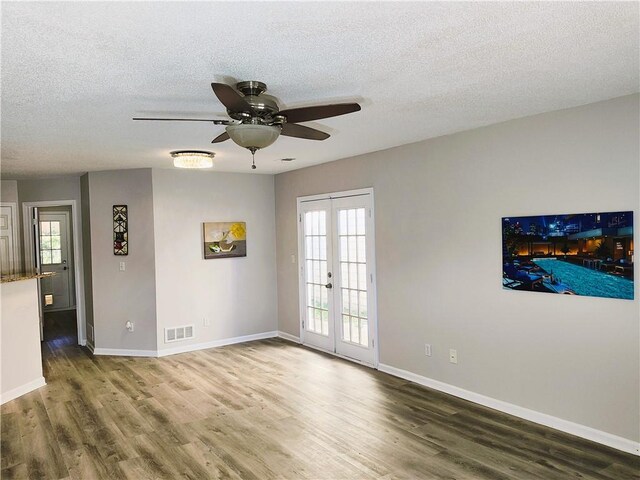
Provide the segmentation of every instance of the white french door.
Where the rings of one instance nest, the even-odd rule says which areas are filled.
[[[373,200],[373,192],[369,189],[322,196],[306,197],[298,199],[299,234],[301,339],[304,344],[346,357],[377,367],[377,334],[374,272],[375,262]]]

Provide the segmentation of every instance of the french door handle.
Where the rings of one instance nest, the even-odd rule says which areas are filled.
[[[331,289],[332,287],[332,283],[328,283],[324,286],[328,289]]]

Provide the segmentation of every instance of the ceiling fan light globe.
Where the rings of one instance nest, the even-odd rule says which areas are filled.
[[[226,127],[226,130],[232,140],[238,145],[244,148],[252,149],[260,149],[268,147],[276,141],[280,134],[280,127],[276,126],[247,124],[241,124],[239,125],[230,125]]]

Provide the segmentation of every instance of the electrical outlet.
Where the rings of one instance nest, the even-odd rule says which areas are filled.
[[[129,332],[133,332],[134,330],[134,322],[128,321],[127,321],[125,325],[125,327]]]
[[[125,262],[120,262],[119,266],[119,270],[121,271],[125,271],[126,270],[126,266]]]
[[[458,363],[457,350],[453,349],[450,349],[449,352],[449,359],[450,363],[456,364]]]
[[[203,320],[203,325],[206,326],[210,326],[210,321],[208,317],[204,317]]]
[[[291,257],[291,263],[294,264],[296,263],[296,256],[292,254]]]
[[[431,344],[425,344],[425,355],[431,357],[432,355],[432,349]]]

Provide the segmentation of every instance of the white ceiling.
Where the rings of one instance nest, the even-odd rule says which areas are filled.
[[[362,112],[307,124],[332,134],[324,143],[283,137],[256,155],[257,173],[275,173],[382,149],[511,119],[629,94],[639,91],[639,3],[568,3],[508,2],[487,3],[279,2],[155,3],[87,2],[2,2],[2,177],[16,179],[110,169],[171,166],[168,152],[177,149],[208,149],[216,152],[216,171],[250,172],[250,153],[229,141],[211,146],[210,141],[225,128],[206,123],[133,122],[131,116],[185,115],[201,118],[227,118],[209,85],[213,81],[261,80],[280,101],[281,108],[344,101],[360,101]],[[296,157],[293,163],[280,162],[282,157]]]

